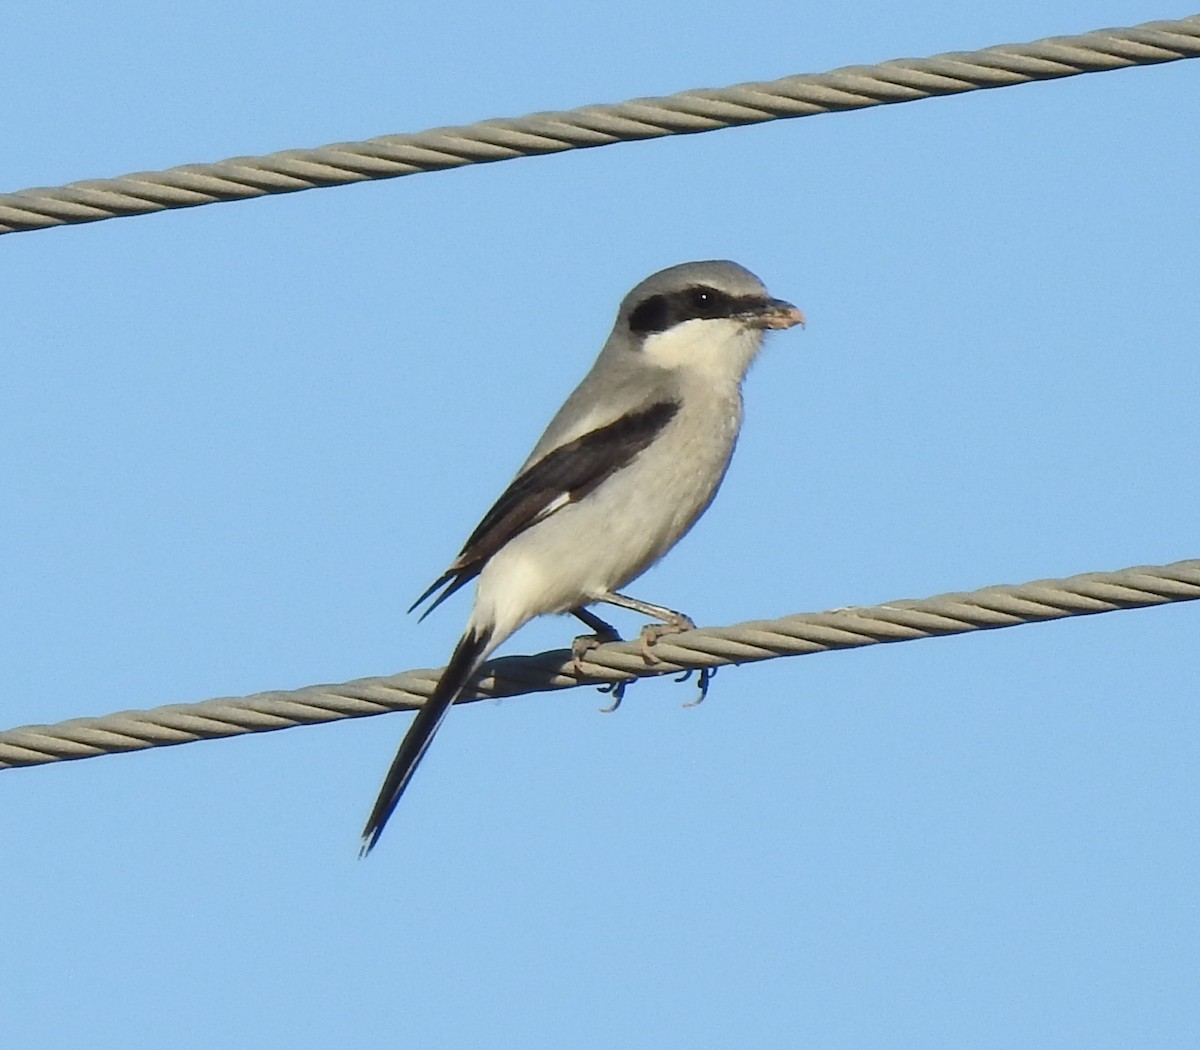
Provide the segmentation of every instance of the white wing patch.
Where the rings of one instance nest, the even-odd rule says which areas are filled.
[[[573,502],[570,493],[564,492],[556,497],[534,516],[530,523],[530,527],[544,520],[559,510]]]

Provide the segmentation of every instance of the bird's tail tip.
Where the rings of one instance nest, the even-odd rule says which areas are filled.
[[[402,742],[361,836],[359,857],[364,860],[373,849],[413,774],[449,709],[491,649],[495,632],[493,628],[471,626],[464,633],[432,693],[421,707]]]

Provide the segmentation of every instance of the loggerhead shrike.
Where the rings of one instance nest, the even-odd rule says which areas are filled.
[[[376,842],[451,705],[492,651],[533,617],[571,612],[595,631],[595,641],[616,639],[616,630],[585,608],[594,603],[609,603],[660,620],[642,633],[644,653],[660,635],[694,627],[685,615],[616,593],[664,556],[708,507],[725,475],[742,422],[741,384],[767,329],[786,329],[805,320],[795,305],[770,297],[763,283],[749,271],[730,261],[702,261],[673,266],[644,279],[623,299],[613,330],[591,370],[562,406],[507,489],[483,519],[449,569],[413,604],[413,610],[440,590],[425,615],[469,581],[479,578],[468,624],[430,698],[420,707],[395,757],[362,835],[364,857]]]

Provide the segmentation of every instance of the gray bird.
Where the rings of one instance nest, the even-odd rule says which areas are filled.
[[[758,277],[729,260],[685,263],[658,272],[637,285],[622,301],[613,330],[592,368],[556,414],[513,481],[482,520],[448,570],[413,604],[413,610],[440,590],[424,616],[469,581],[478,578],[474,603],[464,632],[428,701],[420,708],[402,742],[363,832],[362,856],[372,849],[449,709],[487,657],[525,623],[542,614],[573,613],[596,633],[574,648],[577,657],[588,645],[617,637],[615,629],[585,608],[597,602],[623,607],[660,621],[642,631],[643,650],[651,660],[650,647],[662,634],[694,627],[685,615],[617,593],[665,555],[707,509],[726,473],[742,422],[742,382],[767,329],[786,329],[805,320],[795,305],[771,297]]]

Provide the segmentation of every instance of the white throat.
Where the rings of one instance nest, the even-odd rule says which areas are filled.
[[[648,363],[715,385],[739,384],[761,348],[763,331],[731,318],[693,319],[676,325],[665,331],[646,336],[641,351]]]

